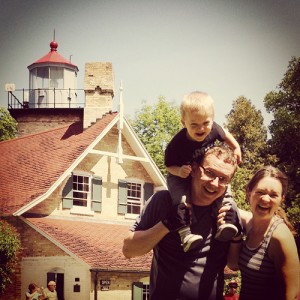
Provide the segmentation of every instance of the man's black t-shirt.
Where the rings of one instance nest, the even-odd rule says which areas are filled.
[[[154,249],[153,261],[152,262],[150,284],[150,300],[181,300],[185,299],[194,300],[198,299],[205,300],[223,300],[224,269],[226,262],[229,242],[221,242],[214,239],[217,225],[216,216],[216,205],[219,205],[222,199],[218,199],[211,206],[193,206],[193,213],[195,217],[195,223],[191,225],[191,229],[192,233],[201,234],[204,238],[201,248],[186,252],[183,250],[178,232],[170,232],[162,239]],[[132,229],[134,231],[149,229],[161,220],[166,217],[171,208],[172,204],[171,198],[168,191],[160,191],[153,195],[148,201],[141,215],[137,220]]]

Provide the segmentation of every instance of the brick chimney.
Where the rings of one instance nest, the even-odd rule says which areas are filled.
[[[83,127],[86,128],[90,126],[94,122],[98,119],[102,117],[102,115],[111,111],[112,111],[113,104],[112,102],[114,95],[114,81],[111,62],[91,62],[85,64],[85,72],[84,85],[85,99],[84,118],[84,122]]]

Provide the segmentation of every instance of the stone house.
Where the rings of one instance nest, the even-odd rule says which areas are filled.
[[[84,90],[85,96],[85,107],[53,107],[48,102],[42,107],[36,106],[34,100],[23,99],[21,107],[10,106],[9,111],[18,122],[19,134],[17,138],[0,143],[0,162],[2,167],[0,171],[0,219],[5,220],[16,228],[21,238],[22,248],[13,282],[1,299],[12,300],[23,299],[29,283],[33,282],[44,287],[50,279],[56,281],[59,300],[120,299],[148,299],[149,275],[152,254],[129,260],[122,255],[123,238],[149,197],[158,190],[167,188],[165,179],[126,119],[123,114],[122,88],[120,92],[119,112],[112,112],[112,103],[114,95],[112,63],[86,63]],[[51,63],[41,60],[30,66],[30,72],[36,67],[45,67],[66,68],[66,62],[52,57]]]

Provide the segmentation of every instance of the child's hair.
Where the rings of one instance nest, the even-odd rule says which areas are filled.
[[[248,183],[246,187],[246,195],[248,202],[249,200],[249,194],[260,180],[266,177],[269,177],[277,179],[281,184],[282,186],[282,197],[285,197],[287,193],[288,187],[288,177],[281,171],[277,168],[272,166],[265,166],[261,168],[260,168],[253,176]],[[279,207],[277,211],[275,213],[278,217],[282,218],[293,234],[295,234],[296,233],[294,228],[287,218],[286,214],[282,207]]]
[[[180,106],[181,118],[184,118],[186,112],[188,111],[193,112],[197,112],[206,117],[210,117],[214,118],[214,102],[212,98],[206,93],[198,91],[195,91],[187,95],[185,95]]]

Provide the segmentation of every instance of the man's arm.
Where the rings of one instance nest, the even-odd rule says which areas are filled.
[[[139,231],[130,231],[125,238],[123,244],[122,252],[126,258],[131,258],[143,255],[147,253],[153,249],[157,244],[169,231],[163,224],[164,223],[160,222],[155,225],[147,230]]]

